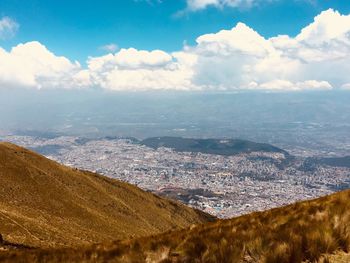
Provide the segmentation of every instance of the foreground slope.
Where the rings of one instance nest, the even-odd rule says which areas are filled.
[[[322,259],[325,254],[343,251],[348,253],[350,249],[350,191],[345,191],[333,195],[310,201],[303,202],[263,212],[254,213],[229,220],[222,220],[192,227],[184,230],[176,231],[154,236],[78,249],[46,250],[19,251],[0,255],[0,260],[9,261],[24,260],[42,262],[174,262],[263,262],[283,263],[314,262]],[[340,262],[347,259],[347,255],[336,258],[331,258],[319,262]]]
[[[168,230],[184,228],[196,223],[207,222],[208,216],[178,203],[158,197],[125,183],[88,172],[81,171],[63,166],[26,149],[7,143],[0,143],[0,233],[6,242],[34,247],[59,247],[74,246],[142,236],[160,233]]]

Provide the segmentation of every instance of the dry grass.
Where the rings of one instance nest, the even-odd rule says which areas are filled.
[[[0,233],[6,241],[36,247],[66,247],[97,243],[161,233],[165,231],[184,228],[196,223],[206,222],[206,215],[173,201],[168,200],[143,191],[134,186],[91,173],[69,168],[58,164],[30,151],[8,143],[0,143]]]
[[[323,258],[324,261],[320,263],[349,263],[350,261],[350,254],[342,253],[337,253],[333,255],[328,255],[324,257]]]
[[[350,190],[315,200],[299,203],[285,207],[259,213],[255,213],[229,220],[223,220],[198,226],[185,230],[178,231],[127,241],[118,242],[80,249],[46,250],[38,250],[8,254],[1,260],[10,259],[14,261],[19,258],[39,262],[59,262],[63,261],[76,262],[164,262],[248,262],[285,263],[312,262],[331,262],[324,255],[339,251],[350,252],[350,235]]]

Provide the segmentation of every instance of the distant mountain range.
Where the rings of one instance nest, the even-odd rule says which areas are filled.
[[[228,156],[244,153],[260,152],[283,153],[289,160],[294,157],[286,151],[282,149],[266,143],[258,143],[246,140],[234,139],[200,139],[176,137],[152,137],[137,142],[143,145],[155,149],[162,147],[170,148],[178,152],[191,152],[209,154]],[[345,156],[345,157],[311,158],[306,158],[305,161],[307,165],[313,164],[333,166],[336,167],[350,167],[350,156]],[[288,163],[288,160],[282,164]],[[136,139],[132,140],[137,143]]]
[[[155,234],[171,230],[183,228],[195,224],[206,222],[214,217],[185,206],[177,202],[159,197],[128,184],[89,172],[66,167],[28,150],[9,143],[0,143],[0,233],[6,242],[32,247],[61,247],[83,245]]]
[[[338,157],[322,158],[318,158],[314,159],[315,162],[320,164],[337,167],[346,167],[350,168],[350,156],[345,156],[347,157]]]
[[[197,139],[177,137],[153,137],[141,141],[140,144],[156,149],[162,147],[171,148],[176,151],[183,152],[198,152],[208,154],[212,154],[228,156],[242,153],[261,152],[271,152],[282,153],[288,156],[288,152],[269,144],[263,143],[256,143],[251,141],[235,139]]]

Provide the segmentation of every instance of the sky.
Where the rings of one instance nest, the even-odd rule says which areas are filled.
[[[350,3],[346,0],[127,0],[72,1],[63,0],[0,0],[0,88],[9,89],[23,88],[30,89],[98,89],[118,91],[123,90],[193,90],[197,91],[256,90],[292,91],[309,90],[350,90]]]

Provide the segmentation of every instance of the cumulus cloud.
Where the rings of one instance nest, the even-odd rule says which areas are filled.
[[[197,89],[191,82],[193,71],[191,67],[191,54],[180,53],[169,54],[163,51],[158,50],[150,51],[138,50],[131,48],[129,49],[122,49],[114,55],[110,54],[102,57],[89,58],[88,63],[88,67],[95,85],[108,89],[115,90],[138,90],[161,89],[176,89],[180,90]]]
[[[169,64],[172,60],[171,56],[165,52],[160,50],[149,51],[139,50],[132,48],[127,49],[123,49],[115,55],[112,62],[116,65],[121,68],[131,68],[135,69],[142,68],[155,68],[164,67]]]
[[[0,81],[2,85],[20,86],[40,88],[51,88],[98,87],[111,90],[139,90],[162,89],[185,90],[261,90],[288,91],[344,89],[349,89],[350,77],[350,15],[342,15],[337,11],[330,9],[318,15],[311,24],[302,29],[296,37],[281,35],[270,38],[265,38],[256,31],[243,23],[239,23],[231,29],[203,35],[198,37],[194,46],[185,46],[182,50],[170,53],[160,50],[147,51],[131,48],[97,57],[90,57],[87,61],[87,67],[83,68],[80,64],[54,54],[41,44],[37,42],[30,42],[16,46],[9,52],[0,48]]]
[[[34,88],[60,88],[81,87],[81,82],[87,81],[82,79],[85,77],[78,62],[73,63],[66,58],[57,56],[52,53],[44,46],[38,42],[29,42],[24,44],[20,44],[12,49],[8,52],[0,48],[0,82],[1,86],[10,86]]]
[[[319,15],[315,17],[314,22],[303,29],[299,35],[295,38],[299,41],[304,41],[315,45],[319,45],[324,43],[328,43],[334,40],[338,39],[347,43],[349,43],[350,15],[341,15],[339,12],[332,9],[328,10],[323,12]]]
[[[195,84],[210,88],[217,86],[221,89],[266,88],[275,89],[279,85],[284,89],[293,90],[308,89],[307,84],[310,88],[323,89],[329,89],[334,86],[339,87],[350,79],[347,73],[350,69],[350,27],[349,23],[350,15],[342,15],[331,9],[321,13],[312,23],[303,29],[299,35],[294,38],[284,35],[266,39],[247,26],[241,23],[230,30],[224,30],[217,33],[202,36],[197,39],[197,44],[191,51],[197,54],[199,63],[195,65],[195,73],[194,80]],[[340,22],[342,27],[333,30]]]
[[[9,17],[2,17],[4,18],[0,19],[0,39],[4,39],[11,38],[15,35],[19,27],[19,24],[15,21]]]

